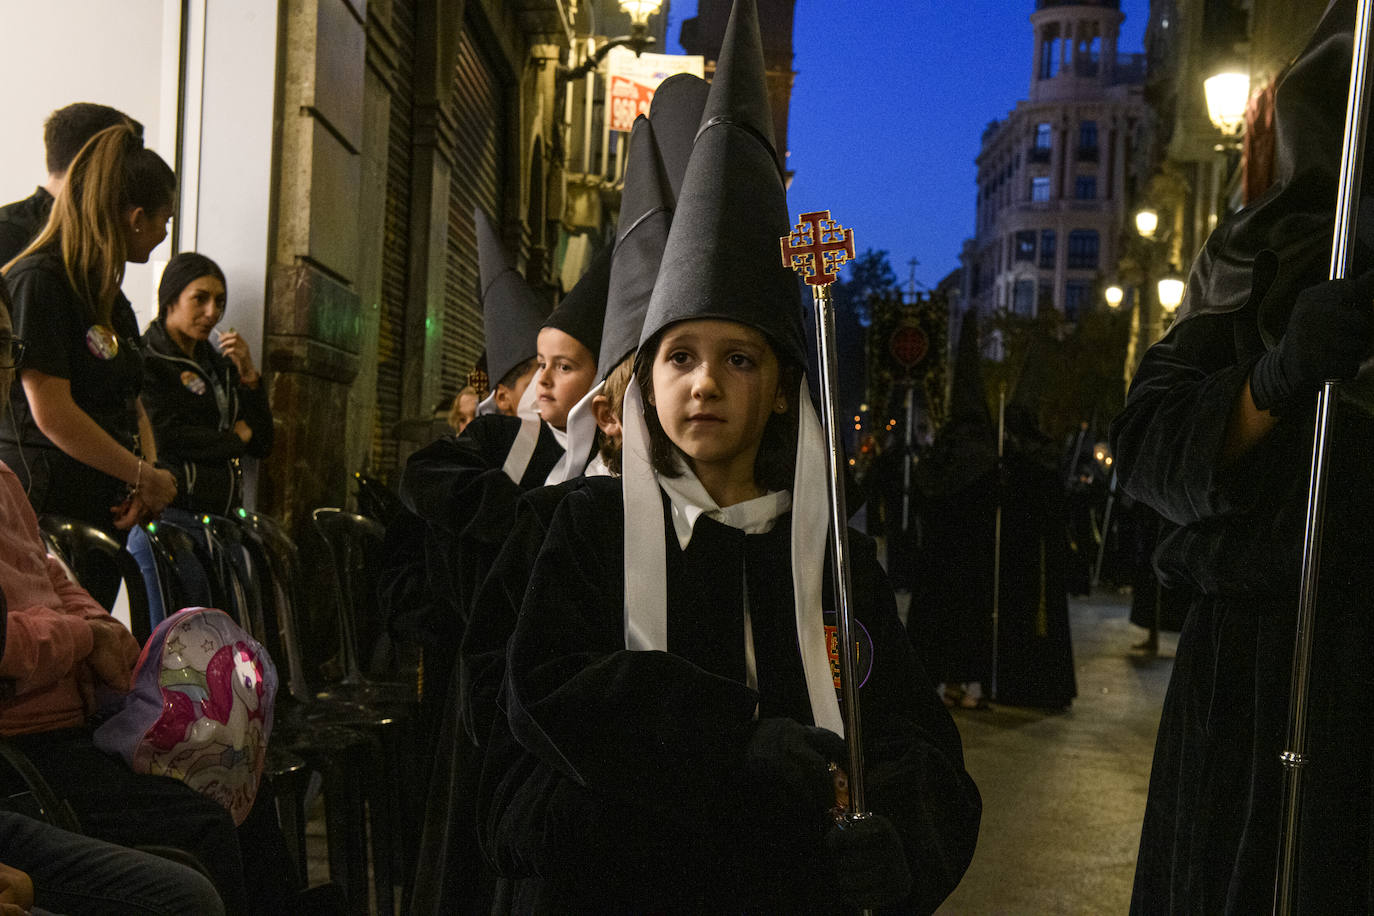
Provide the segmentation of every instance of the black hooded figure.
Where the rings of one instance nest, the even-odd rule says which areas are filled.
[[[1367,183],[1350,281],[1327,281],[1354,20],[1355,0],[1337,0],[1328,7],[1307,48],[1282,79],[1276,96],[1277,186],[1215,231],[1193,267],[1180,319],[1144,357],[1110,436],[1123,488],[1165,517],[1169,528],[1154,556],[1161,582],[1193,591],[1161,720],[1136,873],[1133,912],[1254,913],[1272,908],[1281,814],[1281,753],[1285,740],[1316,393],[1323,379],[1345,379],[1336,413],[1318,597],[1297,877],[1298,908],[1305,913],[1374,912],[1369,735],[1374,728],[1374,619],[1368,611],[1374,573],[1365,548],[1374,502],[1369,456],[1374,453],[1374,422],[1367,411],[1369,384],[1357,373],[1374,340]]]
[[[998,646],[995,701],[1003,704],[1057,709],[1067,707],[1077,695],[1068,612],[1068,525],[1065,490],[1060,470],[1058,447],[1040,428],[1039,409],[1045,387],[1049,356],[1043,343],[1032,341],[1026,350],[1016,384],[1006,408],[1003,471],[999,494],[1001,513]]]
[[[922,495],[924,531],[923,548],[918,557],[907,624],[912,642],[936,681],[952,685],[981,683],[986,691],[991,672],[994,536],[998,478],[997,430],[989,411],[981,372],[977,317],[967,312],[962,320],[952,375],[949,418],[936,437],[928,455],[916,466],[914,480]],[[957,689],[950,690],[951,698],[962,699]],[[979,700],[971,697],[966,703],[974,706]]]
[[[826,831],[835,788],[825,763],[843,757],[841,718],[825,638],[824,538],[826,513],[820,430],[799,373],[787,385],[799,397],[790,413],[769,413],[775,442],[790,483],[759,496],[718,505],[687,463],[652,470],[650,424],[664,400],[646,412],[640,382],[631,380],[624,410],[623,478],[591,478],[559,504],[533,570],[508,649],[504,704],[526,777],[492,805],[498,853],[527,876],[514,883],[513,909],[522,912],[831,912],[859,902],[887,902],[912,911],[932,911],[957,883],[971,856],[980,809],[977,792],[964,770],[958,736],[909,649],[871,541],[853,533],[856,613],[871,646],[871,674],[861,688],[874,818],[845,835]],[[797,280],[781,265],[779,239],[790,228],[766,100],[762,52],[753,0],[736,0],[640,335],[636,373],[660,364],[659,337],[685,322],[719,318],[761,336],[781,364],[800,367],[806,363]]]

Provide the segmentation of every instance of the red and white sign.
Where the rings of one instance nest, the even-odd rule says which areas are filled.
[[[618,46],[607,55],[607,100],[610,130],[629,132],[635,119],[640,114],[647,115],[656,89],[662,81],[673,74],[685,72],[704,77],[704,60],[701,56],[670,55],[645,53],[636,57],[633,52]]]

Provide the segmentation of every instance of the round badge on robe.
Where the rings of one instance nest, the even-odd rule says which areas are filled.
[[[119,353],[119,345],[117,336],[111,328],[101,325],[93,325],[87,331],[85,337],[88,350],[95,356],[103,360],[113,359]]]
[[[202,377],[196,373],[190,370],[185,370],[180,374],[180,379],[183,386],[196,395],[203,395],[207,389],[206,383]]]
[[[853,623],[858,632],[851,632],[851,637],[855,639],[856,667],[860,687],[864,686],[872,673],[874,650],[873,642],[869,633],[861,621],[853,619]],[[838,627],[832,623],[836,620],[834,611],[824,611],[824,618],[827,622],[825,628],[827,649],[835,688],[838,692],[841,687]]]

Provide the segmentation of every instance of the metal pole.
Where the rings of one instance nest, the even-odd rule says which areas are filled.
[[[834,309],[829,286],[813,286],[820,367],[822,422],[827,444],[828,482],[831,523],[830,537],[837,595],[837,630],[844,713],[849,759],[848,778],[852,813],[860,818],[866,813],[857,666],[852,629],[850,552],[848,546],[847,508],[843,484],[845,466],[838,422],[834,414],[838,390],[836,337]]]
[[[1113,470],[1109,485],[1109,493],[1104,512],[1097,558],[1092,578],[1091,585],[1094,589],[1099,586],[1106,545],[1110,528],[1111,517],[1117,489],[1117,472]]]
[[[904,438],[903,487],[902,520],[901,530],[904,537],[909,530],[911,479],[911,459],[912,455],[914,410],[913,384],[908,384],[905,396],[905,420],[906,424]]]
[[[996,700],[999,662],[1000,575],[1001,551],[1003,465],[1005,432],[1006,385],[1004,381],[999,387],[998,423],[996,500],[994,538],[991,675],[989,694],[990,699]]]
[[[1280,757],[1285,771],[1274,904],[1275,912],[1284,916],[1291,913],[1295,902],[1303,769],[1309,761],[1306,751],[1308,702],[1313,631],[1315,624],[1318,577],[1323,532],[1331,429],[1335,405],[1336,381],[1325,381],[1318,398],[1305,528],[1301,586],[1292,667],[1287,745]],[[1340,177],[1337,198],[1330,270],[1331,279],[1345,278],[1348,268],[1348,250],[1355,233],[1356,197],[1362,178],[1364,139],[1367,131],[1371,17],[1371,0],[1360,0],[1356,15]]]

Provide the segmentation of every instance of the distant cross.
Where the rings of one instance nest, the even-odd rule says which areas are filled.
[[[798,223],[790,234],[780,239],[783,262],[785,266],[801,275],[805,283],[814,287],[827,286],[835,281],[839,270],[846,262],[855,258],[853,230],[840,227],[831,219],[829,210],[800,214]]]
[[[911,301],[915,303],[916,297],[916,269],[919,264],[918,259],[914,257],[909,261],[910,271],[908,292]]]

